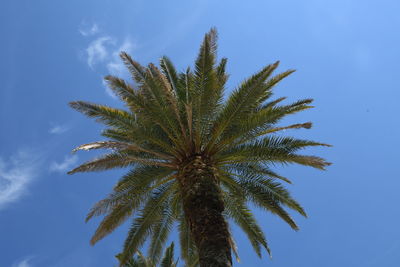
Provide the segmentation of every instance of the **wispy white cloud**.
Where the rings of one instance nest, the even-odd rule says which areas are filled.
[[[106,94],[111,97],[111,98],[116,99],[118,98],[110,88],[105,80],[102,80],[102,84],[105,89]]]
[[[106,66],[110,74],[118,76],[124,76],[126,73],[126,68],[123,63],[119,55],[120,55],[121,52],[125,52],[129,54],[131,53],[134,48],[134,45],[130,38],[126,38],[124,41],[118,48],[113,50],[111,58],[108,62]]]
[[[115,42],[111,37],[107,36],[103,36],[96,39],[90,43],[86,50],[87,56],[87,63],[91,69],[97,63],[102,62],[108,58],[109,54],[107,47],[106,49],[106,44],[112,44]]]
[[[107,63],[106,66],[107,69],[109,74],[119,77],[123,78],[127,78],[128,74],[128,72],[120,57],[120,53],[123,52],[130,54],[134,48],[134,43],[128,38],[126,38],[122,44],[112,51],[110,59]],[[108,86],[106,82],[103,79],[103,85],[107,94],[111,97],[115,99],[117,98],[116,96]]]
[[[49,129],[49,133],[54,134],[61,134],[69,130],[69,129],[70,128],[65,125],[56,125],[54,126]]]
[[[80,26],[79,31],[81,35],[86,37],[87,36],[91,36],[97,34],[99,32],[99,28],[97,24],[95,23],[94,23],[91,25],[85,24],[87,23],[82,23],[81,28]]]
[[[87,63],[92,70],[96,64],[103,67],[107,68],[107,73],[113,75],[124,78],[128,78],[128,72],[122,61],[120,57],[120,52],[126,52],[130,55],[136,46],[133,41],[129,37],[125,37],[121,43],[115,38],[113,38],[108,35],[104,35],[93,40],[86,49],[87,59]],[[102,84],[105,89],[106,94],[115,99],[116,97],[105,81],[103,81]],[[94,29],[98,30],[97,24],[93,24],[97,26]],[[88,36],[85,31],[83,35]]]
[[[101,37],[92,42],[87,49],[87,63],[93,70],[93,66],[97,63],[104,62],[106,68],[109,74],[124,78],[127,78],[128,73],[119,55],[122,52],[126,52],[130,54],[134,48],[133,42],[127,37],[121,45],[115,45],[117,44],[116,40],[110,37],[106,36],[107,37]],[[116,97],[104,81],[102,83],[104,87],[107,94],[111,97],[115,99]]]
[[[4,208],[11,203],[17,201],[26,191],[28,186],[34,178],[38,175],[38,171],[40,163],[40,161],[36,153],[25,151],[20,151],[13,155],[7,161],[0,157],[0,209]]]
[[[71,168],[78,160],[78,156],[77,155],[74,155],[70,156],[65,156],[64,160],[61,162],[52,162],[50,165],[50,166],[49,170],[53,172],[65,172]]]
[[[27,258],[23,260],[13,264],[12,267],[32,267],[31,263],[30,265],[31,258],[29,258],[31,257]]]

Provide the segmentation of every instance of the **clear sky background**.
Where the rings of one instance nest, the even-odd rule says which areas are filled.
[[[313,121],[314,127],[310,130],[286,132],[291,135],[333,144],[333,148],[308,150],[335,163],[324,172],[302,167],[291,166],[277,170],[294,180],[289,189],[310,214],[308,220],[295,215],[301,229],[298,233],[272,215],[256,211],[257,218],[268,236],[273,255],[272,261],[265,255],[260,261],[242,233],[234,229],[242,262],[236,266],[304,267],[400,267],[400,187],[399,162],[400,34],[400,2],[396,0],[330,0],[196,1],[94,0],[79,1],[41,0],[3,0],[0,11],[0,266],[25,267],[115,266],[114,255],[119,252],[127,230],[127,224],[91,248],[89,241],[99,220],[84,224],[84,218],[91,205],[108,193],[123,171],[66,175],[66,171],[96,154],[89,153],[70,154],[71,149],[80,144],[100,140],[101,126],[69,108],[67,103],[74,100],[84,100],[116,106],[122,106],[103,86],[102,77],[108,73],[126,76],[118,57],[119,51],[125,50],[141,63],[156,62],[161,55],[168,55],[181,70],[192,64],[203,36],[213,25],[219,30],[219,55],[229,57],[228,70],[231,75],[228,85],[229,90],[266,64],[281,60],[280,72],[292,67],[299,70],[275,88],[276,97],[285,96],[294,101],[300,98],[314,98],[316,108],[294,116],[284,123]]]

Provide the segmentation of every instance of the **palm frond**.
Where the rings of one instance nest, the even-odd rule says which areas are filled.
[[[174,242],[172,242],[170,246],[166,249],[162,260],[161,259],[161,263],[160,267],[175,267],[177,266],[177,262],[178,261],[174,262]]]
[[[259,134],[260,135],[268,134],[273,133],[280,131],[282,131],[290,129],[298,129],[302,128],[309,129],[311,128],[312,124],[311,122],[305,122],[307,123],[293,124],[288,126],[280,127],[271,128]]]
[[[229,75],[224,71],[226,70],[227,58],[222,58],[220,62],[216,68],[216,72],[218,83],[219,88],[220,86],[219,92],[220,96],[217,95],[217,98],[221,98],[223,97],[224,87],[225,84],[228,79]]]
[[[216,53],[216,44],[217,34],[215,29],[211,29],[205,36],[195,63],[194,76],[193,105],[193,116],[195,123],[195,143],[196,151],[200,152],[200,142],[205,138],[204,136],[210,124],[211,116],[215,115],[215,110],[219,102],[221,95],[220,89],[223,88],[219,86],[215,69]]]
[[[179,99],[183,99],[183,96],[184,92],[181,92],[179,87],[178,86],[179,81],[178,80],[178,74],[175,67],[169,58],[165,56],[163,56],[160,60],[160,66],[164,74],[178,98]]]
[[[127,204],[131,206],[132,210],[135,210],[148,196],[153,189],[152,185],[159,180],[171,174],[172,170],[164,167],[143,165],[139,165],[123,176],[114,188],[114,192],[104,199],[95,204],[86,217],[86,222],[94,216],[98,216],[110,213],[117,206],[122,204],[126,205]]]
[[[269,65],[248,79],[237,89],[231,94],[219,115],[215,120],[214,125],[211,131],[210,141],[207,146],[207,151],[209,151],[224,132],[228,128],[232,125],[235,125],[237,121],[244,117],[248,116],[249,112],[251,112],[264,100],[271,94],[269,88],[265,86],[265,82],[272,73],[278,66],[278,61],[275,64]]]
[[[181,251],[181,257],[184,259],[186,266],[194,267],[197,266],[198,260],[198,256],[193,239],[192,239],[189,227],[185,218],[182,216],[179,221],[179,227],[178,225]]]
[[[224,135],[219,139],[218,143],[212,151],[214,154],[224,149],[254,140],[258,137],[269,133],[269,130],[285,116],[310,108],[307,104],[309,100],[305,102],[300,102],[285,106],[281,106],[275,107],[274,104],[268,106],[257,110],[252,113],[250,112],[237,121],[236,124],[232,124],[226,131]],[[308,123],[303,125],[306,128],[310,126]]]
[[[104,81],[106,81],[108,86],[116,95],[120,97],[120,99],[126,103],[128,107],[133,107],[130,105],[132,101],[136,96],[136,93],[133,87],[130,85],[124,80],[120,78],[110,75],[108,75],[104,77]],[[134,108],[132,111],[135,112]]]
[[[240,261],[239,253],[238,252],[238,248],[235,240],[234,239],[232,234],[230,230],[229,231],[230,238],[229,241],[230,245],[232,249],[232,253],[233,253],[235,257],[237,262],[239,263]]]
[[[282,208],[281,204],[285,204],[281,200],[283,199],[278,197],[277,198],[276,194],[271,193],[270,188],[265,188],[267,187],[253,181],[246,180],[239,182],[246,194],[247,199],[255,204],[260,207],[265,209],[278,216],[287,223],[295,230],[299,229],[297,225],[290,215]],[[303,210],[302,210],[300,206],[298,211],[305,214]]]
[[[128,217],[132,215],[132,212],[135,207],[128,202],[123,204],[119,204],[113,207],[112,211],[103,219],[97,229],[90,242],[93,245],[106,236],[112,232],[125,221]]]
[[[248,238],[254,249],[259,257],[261,257],[261,246],[265,248],[269,254],[271,253],[265,237],[263,232],[256,221],[251,212],[243,201],[239,199],[233,195],[229,193],[224,193],[224,201],[227,215],[245,232]]]
[[[164,202],[165,203],[163,208],[161,212],[161,217],[156,224],[153,231],[148,252],[149,257],[153,262],[157,263],[160,259],[162,250],[169,234],[172,228],[172,226],[175,220],[172,209],[171,204],[171,199]]]
[[[82,101],[77,101],[73,102],[70,102],[70,106],[76,110],[84,114],[89,117],[96,118],[96,121],[104,124],[109,126],[113,126],[119,128],[129,129],[135,124],[133,116],[129,113],[125,111],[118,109],[112,108],[104,105],[100,105]]]
[[[292,183],[289,179],[280,175],[273,171],[268,167],[262,165],[262,164],[254,162],[245,162],[243,163],[234,164],[224,167],[229,171],[233,171],[239,174],[244,175],[249,174],[256,175],[260,175],[267,178],[278,179],[290,184]]]
[[[122,168],[130,166],[134,166],[137,161],[134,160],[128,156],[124,153],[118,152],[114,152],[112,153],[106,154],[92,160],[87,161],[79,166],[68,172],[68,174],[73,174],[79,172],[85,172],[100,171],[107,170],[115,168]]]
[[[130,171],[120,179],[116,185],[115,184],[114,190],[118,192],[138,188],[144,188],[144,186],[149,186],[161,180],[166,177],[170,176],[173,172],[173,170],[169,168],[160,166],[140,165]],[[135,191],[132,192],[134,196]]]
[[[106,198],[99,201],[93,206],[89,212],[86,217],[85,222],[87,222],[95,216],[99,216],[112,212],[113,208],[117,206],[122,202],[126,202],[127,196],[126,192],[114,192],[107,197]]]
[[[240,175],[234,174],[236,176],[240,179],[238,183],[245,189],[252,188],[256,188],[260,194],[260,196],[266,199],[271,199],[284,205],[296,211],[305,217],[307,216],[304,210],[300,204],[292,198],[289,192],[279,183],[269,178],[264,177],[258,173],[246,172]]]
[[[140,213],[134,220],[130,229],[127,237],[125,241],[123,250],[122,255],[122,263],[126,262],[139,248],[143,243],[147,236],[151,234],[156,223],[160,218],[163,209],[163,205],[165,201],[170,195],[172,191],[170,190],[176,181],[172,181],[163,185],[155,192],[152,195],[143,208]]]
[[[160,72],[154,65],[150,64],[149,68],[145,68],[135,61],[128,55],[122,52],[121,56],[124,62],[132,74],[137,83],[139,83],[141,87],[141,94],[136,94],[132,100],[137,109],[139,110],[152,121],[157,123],[174,143],[178,148],[181,144],[178,139],[182,137],[179,131],[179,126],[175,116],[172,117],[170,105],[167,105],[167,98],[165,94],[167,92],[163,88],[165,85],[160,77]]]
[[[94,142],[86,144],[81,145],[74,149],[73,148],[73,152],[75,152],[79,150],[87,150],[85,151],[96,149],[110,149],[127,151],[142,152],[152,155],[164,160],[169,160],[173,159],[171,156],[144,148],[136,144],[132,143],[123,142],[107,141],[96,141],[98,142]]]
[[[265,137],[261,140],[256,140],[250,143],[236,146],[220,155],[217,159],[218,162],[226,164],[232,164],[244,162],[256,162],[261,161],[269,164],[282,163],[280,164],[295,163],[320,169],[322,169],[331,164],[321,158],[313,156],[308,156],[295,154],[294,152],[309,146],[331,146],[326,144],[311,141],[296,139],[288,137],[280,137],[272,136],[270,137]]]

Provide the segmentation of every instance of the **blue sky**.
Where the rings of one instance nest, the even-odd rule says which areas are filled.
[[[0,141],[0,266],[29,267],[112,266],[116,263],[113,256],[119,252],[126,232],[125,225],[93,247],[88,244],[98,222],[84,223],[84,218],[91,205],[108,193],[123,171],[115,171],[67,176],[66,171],[95,154],[87,153],[70,154],[71,149],[80,144],[98,140],[101,126],[70,109],[66,103],[75,100],[86,100],[120,107],[122,105],[103,87],[102,77],[109,73],[126,76],[117,55],[120,50],[125,50],[142,63],[156,62],[161,55],[168,55],[181,70],[193,62],[203,35],[214,25],[219,30],[219,55],[228,57],[229,89],[266,64],[281,59],[281,71],[294,67],[298,71],[276,88],[276,96],[288,96],[290,100],[313,97],[316,108],[290,118],[286,122],[313,121],[314,127],[310,130],[296,131],[289,134],[333,144],[334,148],[309,150],[335,163],[325,172],[294,166],[278,169],[295,182],[289,189],[310,214],[308,220],[295,216],[302,230],[295,232],[274,216],[257,211],[257,218],[268,236],[274,259],[258,259],[241,233],[234,230],[242,262],[236,266],[260,266],[283,267],[294,266],[391,267],[400,266],[400,229],[398,152],[400,131],[398,105],[400,82],[399,76],[400,18],[398,14],[400,2],[395,0],[365,1],[332,0],[274,1],[135,1],[131,0],[39,1],[3,1],[0,11],[0,79]]]

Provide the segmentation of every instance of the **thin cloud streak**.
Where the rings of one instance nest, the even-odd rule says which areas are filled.
[[[105,89],[106,94],[112,98],[114,99],[118,99],[118,98],[110,88],[105,80],[102,80],[102,84]]]
[[[118,76],[123,76],[127,74],[126,68],[122,61],[120,57],[120,53],[123,52],[130,54],[134,48],[135,47],[132,41],[128,38],[126,38],[122,44],[116,49],[112,52],[112,56],[111,60],[107,63],[106,67],[110,74]]]
[[[19,262],[12,265],[12,267],[32,267],[32,265],[28,262],[32,259],[30,258],[26,258],[28,259],[25,259]]]
[[[63,125],[57,125],[53,126],[53,127],[49,129],[49,133],[54,134],[60,134],[64,133],[70,129],[67,126]]]
[[[90,27],[89,27],[86,25],[82,25],[79,30],[80,34],[85,37],[94,35],[98,33],[99,32],[99,28],[97,24],[95,23]]]
[[[125,79],[129,77],[129,73],[127,70],[120,57],[120,52],[125,52],[131,54],[133,50],[136,46],[129,37],[125,37],[124,42],[117,42],[117,39],[111,37],[107,35],[104,35],[93,40],[86,49],[87,59],[87,63],[93,71],[95,65],[99,65],[107,69],[107,74],[109,74],[120,77]],[[117,99],[117,97],[108,86],[106,82],[103,79],[102,84],[107,95],[114,99]],[[94,35],[99,31],[97,24],[93,24],[91,29]],[[86,37],[90,35],[88,31],[82,31],[81,34]],[[58,133],[60,129],[56,128],[51,132]]]
[[[77,155],[73,155],[71,156],[66,156],[63,161],[59,163],[55,162],[52,162],[49,169],[52,172],[61,172],[61,173],[65,172],[70,169],[73,165],[77,163],[78,159],[78,157]]]
[[[102,36],[104,37],[100,37],[95,40],[91,42],[86,50],[87,56],[87,63],[89,67],[93,69],[94,65],[100,62],[102,62],[108,57],[109,53],[106,47],[106,44],[112,44],[115,42],[114,41],[111,37],[107,36]]]
[[[116,49],[112,52],[111,60],[106,64],[107,69],[109,73],[109,74],[122,78],[127,78],[129,74],[127,70],[120,57],[120,53],[123,52],[130,54],[134,48],[135,47],[132,41],[128,38],[126,38],[124,42]],[[107,83],[103,80],[102,83],[105,89],[107,95],[108,95],[114,99],[117,99],[117,97],[112,90],[108,87]]]
[[[19,151],[17,154],[11,157],[7,161],[0,157],[0,209],[4,208],[11,203],[16,201],[22,197],[27,190],[27,187],[38,174],[39,167],[40,163],[38,158],[34,153],[23,151]]]
[[[104,36],[96,39],[92,41],[86,50],[87,56],[87,63],[92,70],[96,64],[102,63],[103,67],[106,67],[108,74],[114,75],[123,78],[128,78],[129,74],[127,70],[120,57],[120,53],[123,52],[130,54],[135,47],[135,45],[130,38],[126,37],[123,42],[119,44],[115,39],[108,36]],[[108,87],[106,82],[103,79],[102,84],[105,89],[106,94],[114,99],[117,98],[110,88]],[[58,132],[58,129],[54,129],[55,132]]]

